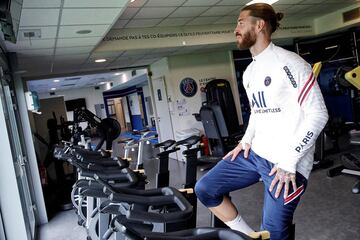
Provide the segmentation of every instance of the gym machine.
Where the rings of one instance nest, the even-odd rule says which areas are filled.
[[[341,174],[342,173],[360,176],[360,153],[352,152],[341,155],[341,159],[342,165],[333,168],[329,170],[327,174],[330,178]],[[355,113],[358,113],[360,110],[360,98],[359,94],[360,86],[360,66],[348,71],[344,74],[344,78],[356,91],[354,94],[354,101],[353,108]],[[350,131],[350,145],[360,145],[360,131]],[[360,180],[352,187],[352,193],[356,194],[360,193]],[[356,116],[354,125],[357,130],[360,130],[359,121],[360,119]]]
[[[119,136],[121,132],[121,128],[119,123],[114,118],[109,118],[101,119],[87,109],[85,108],[78,108],[74,110],[73,121],[72,134],[73,142],[76,144],[82,140],[80,136],[85,135],[84,131],[80,128],[80,122],[87,122],[89,127],[96,128],[98,134],[100,138],[99,141],[94,150],[95,151],[99,150],[105,142],[106,144],[106,150],[112,150],[112,142]]]

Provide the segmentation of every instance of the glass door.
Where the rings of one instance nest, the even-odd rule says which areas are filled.
[[[34,215],[35,206],[32,200],[32,192],[29,190],[32,188],[31,181],[29,181],[28,176],[32,176],[29,174],[29,167],[27,164],[26,156],[24,151],[25,147],[23,137],[21,139],[22,133],[22,129],[17,127],[20,126],[20,118],[17,107],[16,103],[15,92],[11,86],[3,73],[2,68],[0,68],[0,94],[2,105],[1,107],[4,109],[4,115],[7,127],[13,158],[13,162],[16,174],[22,206],[24,214],[27,231],[33,238],[35,229],[35,213]]]
[[[3,223],[1,211],[1,208],[0,211],[0,239],[6,239],[5,234]]]

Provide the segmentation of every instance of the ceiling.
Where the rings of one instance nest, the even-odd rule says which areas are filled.
[[[18,40],[16,44],[6,42],[6,46],[9,52],[18,52],[20,69],[26,71],[23,76],[28,79],[39,79],[63,76],[78,75],[94,72],[107,72],[113,69],[125,69],[130,67],[134,68],[148,65],[166,56],[181,54],[211,51],[222,49],[234,49],[236,44],[223,44],[195,46],[185,46],[174,48],[148,49],[116,52],[118,51],[96,53],[94,50],[111,29],[119,29],[173,27],[201,25],[205,28],[209,25],[224,24],[235,24],[239,11],[249,0],[136,0],[132,2],[125,0],[23,0],[22,10],[19,25]],[[280,11],[290,18],[295,19],[317,17],[358,2],[354,0],[280,0],[273,5],[276,11]],[[99,58],[107,58],[105,63],[97,63],[93,62]],[[33,32],[35,37],[24,37],[24,32]],[[76,31],[91,30],[89,34],[80,34]],[[102,78],[95,74],[94,79]],[[129,60],[124,62],[124,57]]]
[[[29,91],[35,91],[38,93],[46,93],[53,92],[64,91],[76,88],[100,87],[105,84],[113,82],[118,82],[122,77],[122,72],[105,72],[107,73],[86,74],[64,77],[49,78],[38,80],[33,80],[27,81],[27,86]]]

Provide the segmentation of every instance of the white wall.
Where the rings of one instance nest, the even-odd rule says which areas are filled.
[[[203,125],[194,118],[193,113],[199,113],[201,105],[205,98],[204,94],[199,90],[203,85],[199,83],[201,82],[216,78],[221,79],[226,79],[231,83],[236,102],[238,98],[237,84],[233,72],[230,55],[229,52],[217,52],[198,54],[172,56],[157,62],[150,67],[153,74],[153,79],[160,76],[165,76],[167,91],[169,99],[171,99],[171,116],[175,135],[176,137],[176,131],[179,131],[191,128],[196,128],[203,131]],[[186,97],[181,94],[179,86],[182,79],[187,77],[190,77],[196,81],[198,86],[198,90],[195,96],[191,97]],[[176,101],[185,101],[185,106],[188,110],[189,114],[185,116],[180,116],[182,111],[178,111]],[[240,108],[238,108],[238,117],[240,114]]]
[[[146,113],[148,124],[149,125],[151,125],[151,117],[154,117],[154,114],[150,114],[150,110],[148,109],[149,107],[147,106],[151,105],[152,107],[152,103],[151,100],[148,104],[146,101],[146,99],[144,99],[145,103]],[[150,90],[148,85],[146,85],[142,87],[144,98],[149,97],[151,98]]]
[[[6,124],[5,119],[2,102],[0,97],[0,149],[2,161],[1,159],[0,164],[0,200],[1,212],[6,235],[8,240],[23,239],[30,239],[30,234],[31,233],[27,232],[24,212],[27,210],[22,206],[19,192],[20,190],[18,186],[17,179],[17,175],[14,168],[21,168],[13,161],[14,157],[11,150],[10,145],[9,137]]]
[[[121,84],[125,83],[132,79],[136,77],[144,74],[147,73],[147,69],[137,69],[136,71],[136,75],[134,76],[132,76],[132,71],[126,71],[122,72],[122,74],[117,77],[119,78],[115,78],[113,81],[113,85],[114,87]]]
[[[94,105],[97,104],[104,104],[103,96],[102,93],[104,90],[105,86],[101,86],[97,91],[94,87],[86,88],[78,88],[70,90],[62,91],[55,91],[55,95],[51,95],[48,93],[40,93],[39,96],[40,99],[49,98],[53,97],[64,96],[64,101],[80,98],[85,98],[87,109],[91,111],[91,112],[95,114],[95,109]],[[71,111],[72,112],[67,112],[67,120],[72,122],[73,118],[73,112]]]
[[[124,97],[122,98],[123,108],[125,118],[125,122],[127,123],[131,123],[130,116],[128,108],[127,100],[126,97]]]
[[[137,93],[133,93],[133,94],[128,95],[130,106],[131,114],[134,115],[141,115],[140,107],[139,102],[138,94]]]

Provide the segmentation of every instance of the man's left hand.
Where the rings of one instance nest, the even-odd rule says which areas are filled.
[[[280,194],[283,187],[284,186],[285,186],[284,193],[284,198],[285,200],[288,196],[289,190],[289,186],[290,182],[292,183],[293,191],[296,191],[297,188],[296,183],[296,177],[295,173],[288,172],[280,168],[279,168],[275,165],[271,170],[269,174],[270,177],[276,173],[276,174],[270,186],[269,191],[272,192],[276,184],[277,184],[277,186],[275,194],[275,198],[278,198]]]

